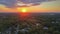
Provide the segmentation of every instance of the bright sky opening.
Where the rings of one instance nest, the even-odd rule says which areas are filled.
[[[21,11],[22,12],[24,13],[28,11],[27,10],[26,8],[22,8]]]

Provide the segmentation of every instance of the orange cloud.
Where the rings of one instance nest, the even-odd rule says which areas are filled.
[[[8,8],[4,5],[0,4],[0,12],[16,12],[16,10],[12,8]]]

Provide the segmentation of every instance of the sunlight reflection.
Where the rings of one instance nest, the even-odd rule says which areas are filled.
[[[19,13],[19,17],[21,21],[22,19],[22,21],[26,19],[29,15],[29,13]]]

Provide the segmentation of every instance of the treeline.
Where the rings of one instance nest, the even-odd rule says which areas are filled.
[[[37,16],[33,16],[25,17],[23,18],[25,19],[21,20],[22,19],[17,16],[11,16],[13,15],[9,16],[0,16],[0,33],[3,34],[1,33],[6,34],[60,34],[60,17],[59,19],[60,16],[56,16],[58,17],[54,16],[43,15]]]

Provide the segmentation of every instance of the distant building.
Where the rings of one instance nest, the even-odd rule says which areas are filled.
[[[43,29],[47,30],[49,28],[47,27],[43,27]]]

